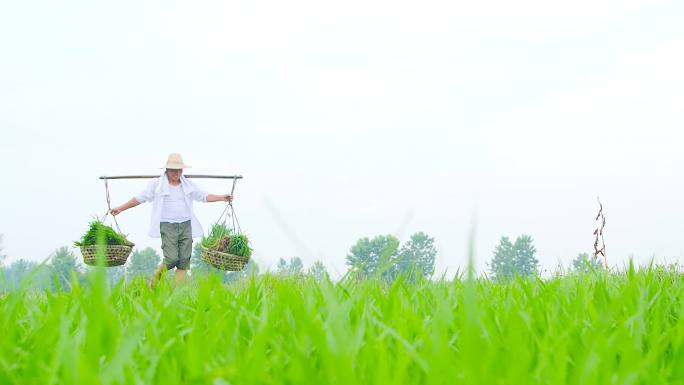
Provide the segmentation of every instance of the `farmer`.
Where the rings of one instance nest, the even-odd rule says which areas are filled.
[[[111,210],[111,214],[115,216],[128,209],[137,206],[142,203],[152,201],[153,205],[149,236],[157,238],[161,237],[163,254],[163,261],[155,272],[151,284],[154,288],[164,271],[176,268],[176,281],[177,285],[185,279],[190,263],[193,238],[203,236],[203,230],[193,211],[193,201],[208,202],[214,202],[223,201],[232,202],[233,197],[229,195],[220,195],[208,194],[200,189],[192,182],[182,175],[183,168],[191,167],[184,164],[180,154],[173,153],[169,155],[165,168],[164,174],[150,182],[145,190],[124,204]]]

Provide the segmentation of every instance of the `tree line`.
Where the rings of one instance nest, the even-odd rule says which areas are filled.
[[[373,279],[394,280],[401,276],[404,280],[429,279],[434,275],[437,250],[434,239],[422,231],[414,234],[403,244],[394,235],[378,235],[372,238],[364,237],[352,245],[345,259],[349,274],[362,279]],[[0,234],[0,289],[18,288],[23,282],[40,289],[68,288],[72,279],[83,281],[90,267],[83,266],[68,247],[61,247],[55,250],[41,269],[37,262],[20,259],[4,266],[5,256],[2,246],[2,234]],[[532,236],[522,234],[513,241],[508,237],[502,237],[493,252],[492,258],[488,264],[489,278],[496,280],[510,279],[517,276],[533,276],[541,273]],[[155,249],[148,247],[133,252],[124,266],[107,268],[107,277],[112,284],[123,280],[131,280],[137,277],[150,278],[162,259]],[[199,244],[195,244],[191,261],[191,275],[211,274],[220,276],[224,283],[234,282],[260,272],[259,266],[252,260],[242,272],[227,272],[216,269],[202,260]],[[330,278],[325,265],[320,261],[315,261],[307,270],[299,256],[286,259],[280,258],[273,273],[280,275],[310,275],[317,280]],[[571,271],[585,272],[602,268],[601,260],[582,252],[572,262]]]
[[[38,262],[21,259],[15,261],[5,266],[0,262],[0,289],[15,289],[22,285],[27,285],[33,288],[44,289],[69,289],[73,278],[84,283],[86,275],[93,267],[82,265],[74,253],[67,247],[60,247],[51,254],[42,267]],[[134,250],[124,266],[111,267],[106,270],[108,280],[113,284],[123,279],[131,280],[139,276],[150,277],[155,270],[161,259],[158,253],[152,248],[148,247],[140,250]]]

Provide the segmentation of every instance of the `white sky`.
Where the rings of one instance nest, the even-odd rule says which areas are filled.
[[[101,174],[156,173],[169,152],[181,152],[193,172],[240,173],[246,177],[237,188],[236,206],[242,226],[254,242],[256,261],[265,269],[282,257],[301,256],[307,266],[320,258],[335,275],[345,271],[344,256],[359,237],[393,233],[405,241],[411,233],[422,230],[435,237],[439,246],[438,269],[452,273],[464,266],[468,234],[475,215],[477,266],[484,270],[500,235],[532,234],[544,269],[592,249],[596,196],[601,196],[607,216],[606,239],[609,263],[623,265],[631,255],[638,261],[684,261],[682,179],[681,130],[684,126],[684,4],[680,1],[388,1],[119,1],[115,2],[10,0],[0,3],[0,160],[4,174],[0,196],[0,230],[9,259],[41,260],[57,247],[71,244],[85,229],[88,221],[106,210]],[[159,240],[146,237],[151,206],[146,204],[119,216],[121,227],[137,245],[159,247]],[[113,204],[121,204],[144,187],[143,181],[112,181]],[[198,216],[206,228],[221,213],[221,203],[198,205]],[[214,194],[228,191],[227,182],[199,181],[200,185]]]

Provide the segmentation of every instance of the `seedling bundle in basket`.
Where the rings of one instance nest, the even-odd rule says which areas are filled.
[[[75,246],[80,247],[84,259],[84,263],[90,265],[97,265],[97,260],[98,254],[104,255],[105,266],[116,266],[123,265],[126,261],[131,252],[134,245],[123,235],[103,223],[99,220],[94,220],[89,224],[89,228],[79,241],[74,242]]]
[[[237,233],[225,226],[225,223],[216,223],[212,227],[208,235],[202,238],[200,245],[202,260],[219,269],[233,271],[241,271],[247,263],[252,253],[247,235]]]

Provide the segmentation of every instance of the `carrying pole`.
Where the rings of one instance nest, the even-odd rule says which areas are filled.
[[[108,212],[105,216],[111,211],[109,199],[109,191],[107,183],[108,180],[121,179],[148,179],[159,178],[161,175],[126,175],[122,176],[100,176],[99,179],[104,180],[107,193]],[[243,175],[219,175],[197,174],[184,174],[185,178],[220,179],[232,179],[233,181],[231,191],[231,195],[233,195],[236,187],[237,179],[243,179]],[[219,222],[225,214],[230,215],[233,223],[233,228],[240,231],[240,227],[235,214],[232,202],[229,202],[226,206],[219,218]],[[116,222],[116,218],[113,215],[113,217]],[[118,229],[118,223],[116,223],[117,227]]]
[[[242,175],[215,175],[193,174],[182,174],[187,178],[192,178],[215,179],[233,179],[235,180],[244,178]],[[123,176],[100,176],[99,179],[107,180],[120,179],[148,179],[159,178],[161,175],[127,175]]]

